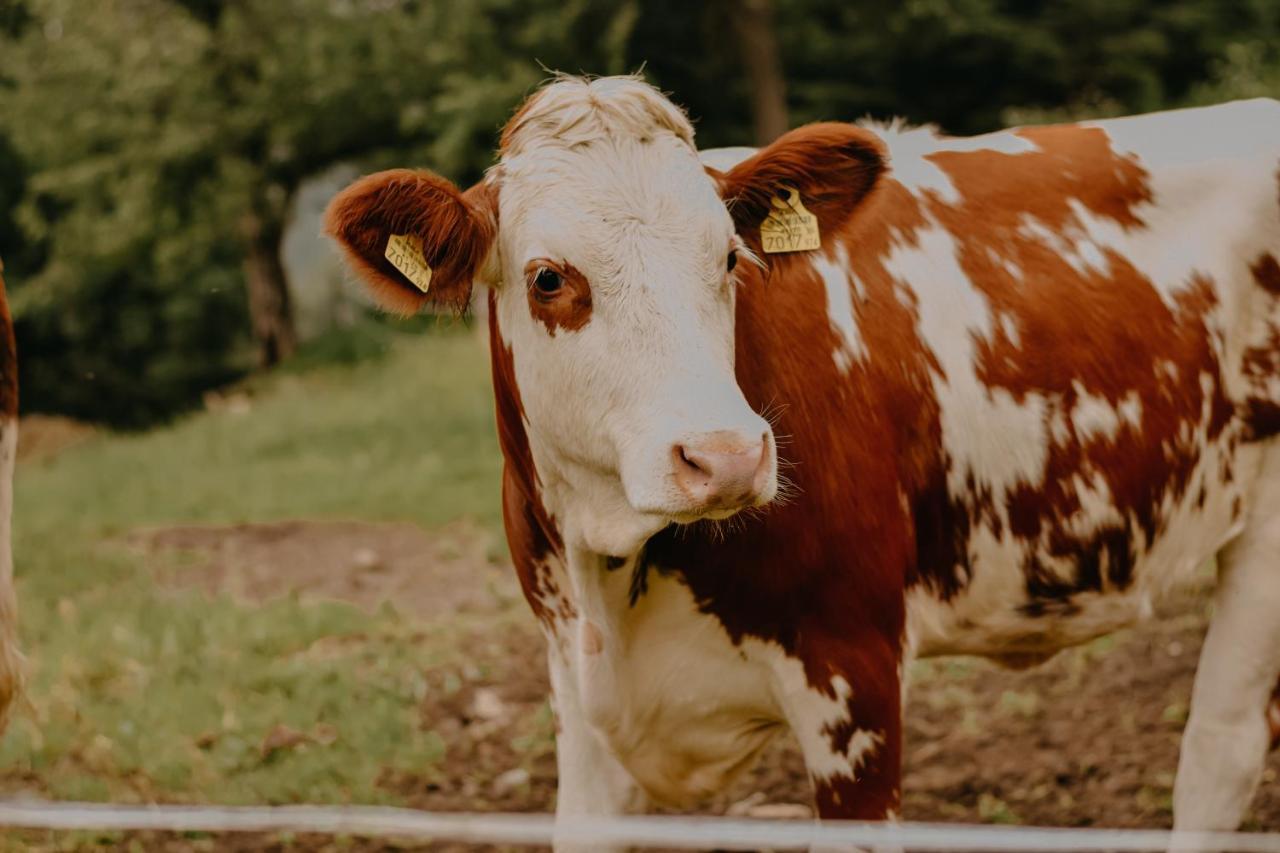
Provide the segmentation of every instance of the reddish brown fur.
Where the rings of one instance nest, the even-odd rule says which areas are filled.
[[[489,294],[489,322],[491,366],[499,441],[504,459],[503,482],[503,518],[510,551],[524,594],[534,613],[545,625],[550,626],[555,618],[568,619],[575,615],[572,603],[557,587],[555,580],[546,567],[548,558],[564,560],[564,550],[559,531],[543,506],[539,494],[539,479],[532,458],[525,427],[523,406],[515,377],[512,353],[502,340],[498,325],[495,295]],[[559,602],[553,610],[546,602]]]
[[[1260,287],[1275,297],[1280,297],[1280,264],[1272,254],[1264,252],[1251,266],[1251,271],[1255,280]]]
[[[1251,392],[1244,401],[1244,414],[1248,429],[1247,437],[1252,440],[1261,440],[1280,435],[1280,404],[1267,389],[1272,377],[1280,375],[1280,264],[1271,253],[1264,253],[1250,268],[1257,285],[1272,296],[1268,310],[1262,315],[1267,318],[1266,339],[1262,344],[1246,351],[1243,357],[1243,370]]]
[[[535,258],[527,263],[524,270],[528,303],[531,314],[542,323],[553,338],[559,328],[569,331],[577,331],[586,325],[591,316],[592,302],[591,288],[584,275],[570,263]],[[543,267],[561,275],[562,287],[557,293],[550,295],[542,293],[534,285],[534,278]]]
[[[1274,749],[1280,745],[1280,682],[1278,682],[1274,690],[1269,703],[1267,711],[1267,719],[1271,736],[1271,748]]]
[[[10,418],[16,417],[18,412],[18,366],[16,344],[3,275],[3,263],[0,261],[0,414]]]
[[[448,181],[429,172],[397,169],[366,176],[344,189],[331,202],[325,214],[325,231],[338,241],[349,261],[384,308],[404,314],[413,314],[431,302],[462,312],[469,303],[473,281],[491,248],[497,230],[496,193],[484,182],[463,193]],[[429,290],[425,295],[383,256],[390,236],[395,233],[420,237],[424,257],[433,272]]]

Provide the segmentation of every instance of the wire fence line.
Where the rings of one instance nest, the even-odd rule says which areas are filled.
[[[237,807],[162,805],[140,806],[85,803],[0,800],[0,827],[54,830],[309,833],[479,844],[547,845],[553,842],[692,850],[806,850],[812,847],[838,849],[864,848],[933,851],[982,851],[1083,853],[1212,850],[1245,853],[1280,853],[1280,833],[1173,833],[1161,830],[1062,829],[968,825],[817,822],[661,816],[555,818],[541,814],[433,813],[391,807],[268,806]]]

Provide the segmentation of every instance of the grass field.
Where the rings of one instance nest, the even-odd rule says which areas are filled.
[[[453,626],[412,626],[389,607],[370,614],[340,603],[306,603],[290,597],[256,606],[156,582],[157,565],[124,545],[124,535],[139,527],[302,518],[404,519],[431,529],[464,516],[497,533],[499,470],[485,349],[473,332],[458,328],[395,337],[385,357],[357,364],[281,373],[250,385],[230,404],[140,436],[98,435],[51,458],[20,464],[16,483],[15,547],[24,647],[30,658],[29,704],[0,744],[5,789],[58,798],[238,802],[394,802],[378,775],[396,767],[429,768],[443,752],[439,737],[418,725],[424,669],[460,653],[448,640]],[[270,751],[263,741],[282,726],[308,736],[325,747]]]

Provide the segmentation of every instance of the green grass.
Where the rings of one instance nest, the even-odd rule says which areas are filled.
[[[431,526],[465,514],[497,527],[499,471],[486,352],[474,335],[457,330],[401,340],[384,359],[348,368],[330,368],[303,375],[283,374],[254,388],[249,413],[226,410],[193,416],[170,427],[135,436],[115,436],[85,443],[35,470],[20,470],[17,485],[18,548],[22,550],[72,529],[78,534],[111,535],[147,523],[258,521],[294,517],[351,517],[407,519]]]
[[[327,517],[414,521],[429,528],[467,515],[498,532],[500,475],[485,348],[474,333],[458,329],[396,339],[384,357],[347,366],[281,372],[249,386],[250,410],[205,412],[145,435],[101,435],[45,461],[19,465],[16,484],[15,545],[23,646],[30,659],[29,706],[0,743],[0,782],[58,798],[195,800],[217,802],[394,802],[377,782],[386,768],[426,769],[443,754],[440,739],[417,724],[426,668],[457,655],[448,625],[409,625],[389,609],[370,615],[345,605],[281,600],[258,607],[156,585],[153,566],[118,542],[121,534],[141,526]],[[278,724],[309,733],[326,732],[326,742],[263,755],[262,738]]]

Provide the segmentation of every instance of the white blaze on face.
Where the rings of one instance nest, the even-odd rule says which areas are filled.
[[[557,83],[539,95],[524,131],[516,130],[500,165],[499,250],[502,282],[498,290],[499,326],[512,352],[533,451],[549,509],[593,550],[624,555],[669,522],[729,513],[747,503],[768,501],[776,490],[773,441],[767,423],[749,408],[734,375],[734,278],[727,270],[729,254],[740,250],[730,216],[692,146],[692,132],[671,105],[642,83],[614,80],[604,108],[579,105],[572,96],[590,100],[587,83]],[[589,316],[576,328],[550,328],[531,311],[525,272],[541,259],[574,268],[590,288]]]

